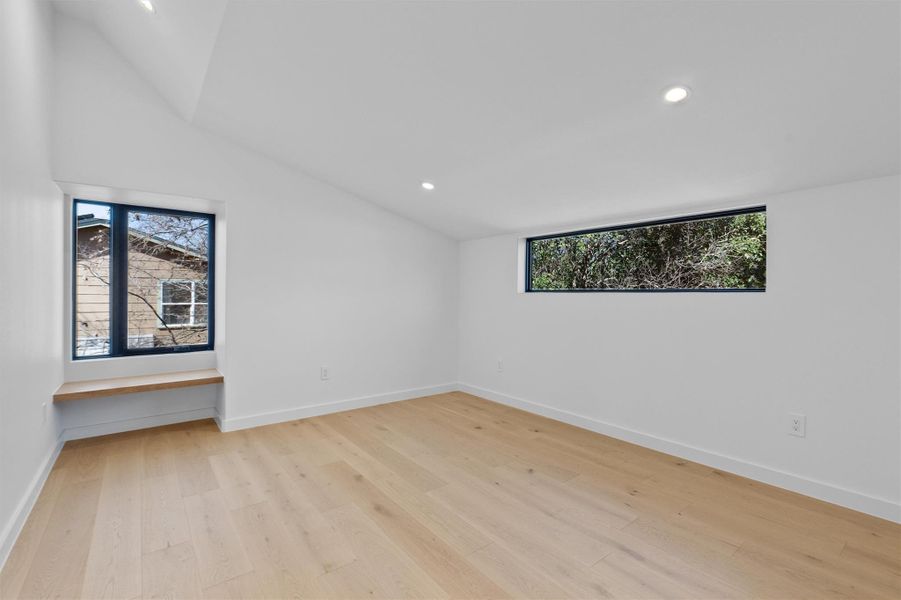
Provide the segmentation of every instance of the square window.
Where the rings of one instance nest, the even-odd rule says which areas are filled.
[[[213,333],[208,326],[208,315],[212,310],[214,302],[210,288],[213,270],[215,216],[207,214],[77,200],[74,204],[74,266],[73,357],[112,356],[213,349]]]

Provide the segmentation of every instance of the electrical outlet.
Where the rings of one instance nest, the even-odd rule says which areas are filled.
[[[321,366],[320,371],[320,379],[324,381],[328,380],[329,378],[329,367],[327,366]]]
[[[806,437],[806,416],[801,414],[790,414],[789,430],[789,434],[798,437]]]
[[[503,372],[504,368],[504,366],[503,359],[499,358],[497,361],[497,371],[499,372]]]

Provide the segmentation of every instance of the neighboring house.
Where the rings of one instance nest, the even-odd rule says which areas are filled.
[[[205,252],[196,251],[168,241],[163,237],[135,229],[130,229],[128,259],[128,348],[140,348],[204,344],[207,340],[207,261]],[[76,281],[76,356],[105,355],[109,348],[109,239],[109,221],[86,215],[78,217],[75,273]]]

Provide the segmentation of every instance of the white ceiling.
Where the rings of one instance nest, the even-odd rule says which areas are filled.
[[[690,2],[294,2],[202,0],[155,0],[156,14],[147,14],[134,0],[58,1],[64,11],[93,23],[185,119],[459,239],[623,215],[671,211],[678,207],[745,199],[779,191],[897,173],[901,159],[901,43],[899,2],[740,2],[731,0]],[[683,105],[665,105],[660,93],[672,83],[688,84],[694,93]],[[423,192],[419,184],[424,178],[436,182],[436,192]]]
[[[151,15],[139,5],[138,0],[55,0],[54,5],[62,12],[93,24],[107,39],[160,93],[178,114],[187,120],[192,120],[203,87],[203,82],[227,4],[227,0],[152,0],[158,11]]]

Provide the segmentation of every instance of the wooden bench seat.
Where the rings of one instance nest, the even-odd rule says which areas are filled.
[[[224,381],[223,375],[217,369],[205,369],[188,371],[173,372],[136,376],[101,379],[63,383],[53,395],[53,401],[58,402],[142,392],[188,387],[220,383]]]

